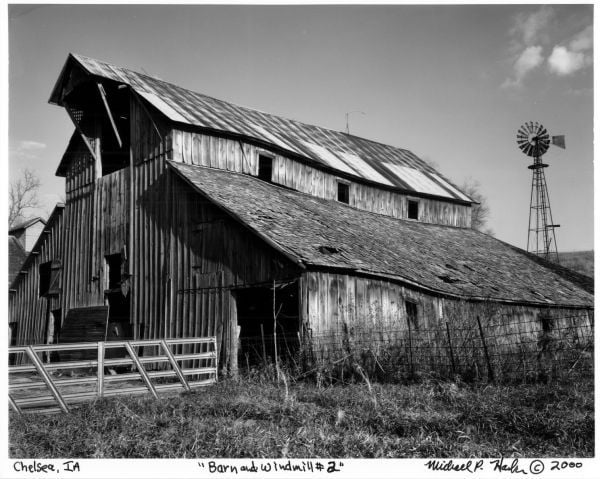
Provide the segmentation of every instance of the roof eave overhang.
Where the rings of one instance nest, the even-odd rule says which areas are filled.
[[[52,90],[48,103],[59,106],[63,106],[62,102],[61,93],[64,81],[67,74],[70,68],[72,63],[77,60],[70,52],[64,64],[58,77]]]
[[[307,264],[307,271],[323,271],[336,272],[391,281],[403,285],[408,286],[416,290],[439,297],[470,302],[490,302],[518,306],[526,306],[540,308],[567,309],[576,309],[589,310],[594,309],[593,303],[589,304],[579,304],[548,302],[540,302],[521,300],[514,300],[501,297],[469,295],[462,295],[453,293],[422,284],[401,276],[386,273],[353,268],[344,268],[313,264]]]
[[[177,169],[175,162],[167,161],[168,167],[180,178],[193,189],[250,231],[302,269],[307,270],[338,272],[348,274],[370,277],[392,281],[438,297],[473,302],[492,302],[505,304],[543,308],[593,309],[593,304],[573,304],[550,302],[541,302],[522,300],[514,300],[502,297],[467,295],[461,295],[423,284],[402,276],[382,272],[353,268],[336,267],[320,264],[315,264],[307,261],[293,251],[283,246],[249,225],[238,215],[223,205],[217,200],[205,192]]]

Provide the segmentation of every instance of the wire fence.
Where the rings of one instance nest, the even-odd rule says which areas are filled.
[[[442,321],[437,327],[420,329],[408,326],[402,329],[370,328],[343,328],[338,332],[326,334],[280,334],[276,336],[240,337],[240,369],[250,372],[258,365],[277,363],[298,377],[311,376],[331,381],[359,379],[365,374],[375,380],[388,382],[407,381],[427,377],[496,382],[525,382],[559,380],[593,376],[594,355],[593,312],[581,315],[559,316],[541,315],[537,319],[525,320],[498,317],[488,320],[476,317],[456,323]]]

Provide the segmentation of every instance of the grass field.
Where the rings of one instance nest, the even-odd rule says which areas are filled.
[[[579,251],[577,252],[567,252],[559,253],[559,260],[561,265],[588,276],[593,277],[594,275],[594,251]]]
[[[432,381],[409,385],[358,384],[321,388],[305,383],[277,386],[269,381],[245,379],[238,381],[229,380],[193,393],[154,400],[148,397],[111,399],[83,405],[69,414],[16,416],[11,412],[9,437],[11,457],[54,458],[122,458],[151,457],[174,458],[217,457],[358,457],[372,458],[469,457],[561,457],[565,456],[590,457],[594,454],[593,386],[590,382],[567,385],[472,386]]]

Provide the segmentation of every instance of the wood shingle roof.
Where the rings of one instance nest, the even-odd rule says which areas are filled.
[[[308,268],[344,270],[350,273],[371,275],[394,280],[439,294],[467,299],[486,299],[498,301],[551,306],[593,307],[593,287],[591,279],[539,259],[517,248],[475,230],[428,224],[395,218],[359,210],[337,202],[325,200],[268,183],[251,176],[215,169],[169,162],[170,167],[196,190],[285,254]]]

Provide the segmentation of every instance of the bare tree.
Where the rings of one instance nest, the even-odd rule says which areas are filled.
[[[472,206],[472,217],[471,226],[472,228],[485,233],[493,235],[493,230],[486,228],[490,213],[489,205],[488,205],[486,197],[482,194],[480,189],[481,187],[480,183],[472,178],[467,178],[461,186],[461,190],[468,196],[478,203]]]
[[[37,175],[31,169],[23,169],[20,177],[15,181],[11,183],[9,193],[9,229],[19,221],[26,219],[28,211],[39,207],[38,192],[40,185],[40,181]]]

